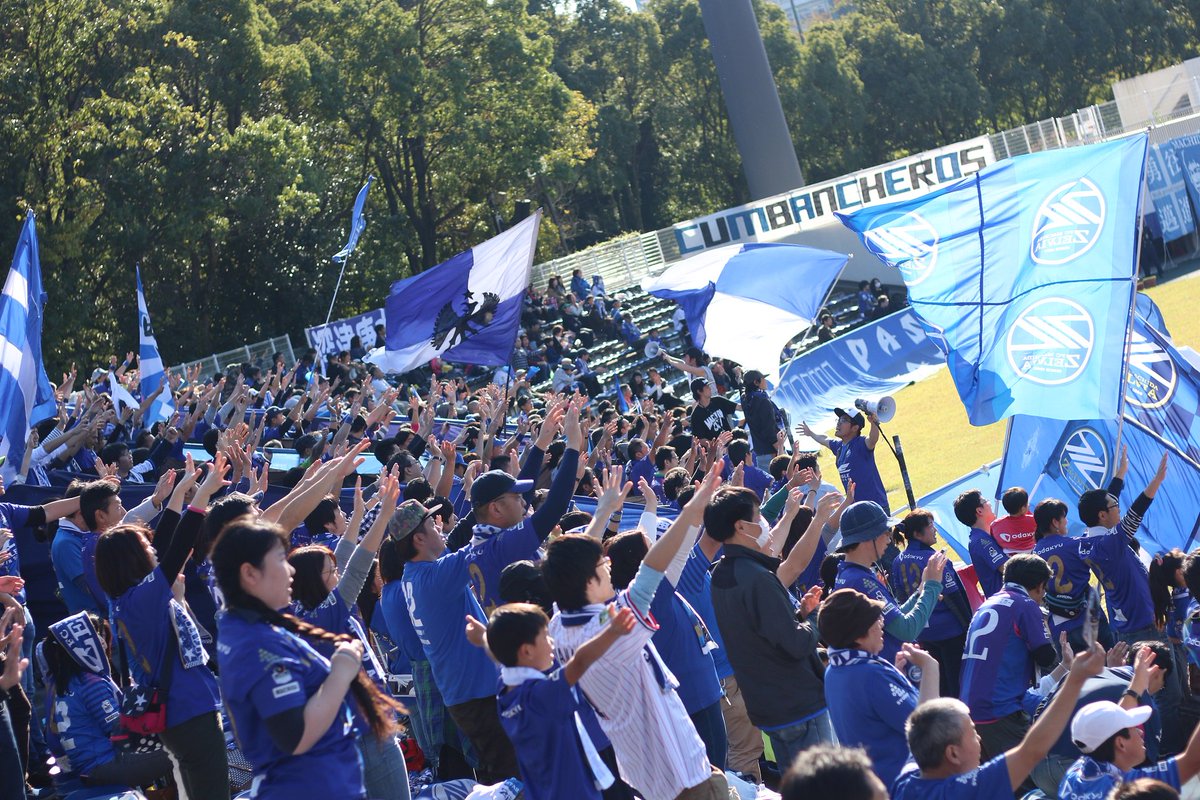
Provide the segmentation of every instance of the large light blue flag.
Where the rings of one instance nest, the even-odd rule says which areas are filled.
[[[365,227],[366,222],[363,213],[365,202],[369,188],[374,179],[373,175],[369,176],[367,181],[357,195],[353,209],[351,230],[346,244],[338,253],[331,257],[335,263],[341,263],[347,259],[356,247],[360,236]]]
[[[714,248],[675,264],[656,277],[646,277],[641,287],[654,296],[675,301],[683,308],[694,343],[710,355],[729,359],[772,376],[779,371],[781,351],[788,341],[811,326],[849,256],[844,254],[791,244],[755,243]]]
[[[0,299],[0,426],[0,456],[7,458],[0,471],[4,479],[11,482],[23,460],[30,427],[56,414],[56,401],[53,389],[43,367],[41,340],[45,295],[42,284],[38,244],[34,214],[30,211],[27,215]]]
[[[439,356],[451,362],[495,366],[507,364],[516,339],[523,296],[528,285],[542,212],[537,212],[501,234],[415,276],[395,282],[385,303],[386,346],[372,350],[364,359],[392,373],[404,373]]]
[[[1060,419],[1114,418],[1118,415],[1124,348],[1134,290],[1138,216],[1147,137],[1143,133],[1114,142],[1020,156],[997,163],[965,179],[916,200],[868,208],[840,217],[884,263],[897,269],[908,288],[910,303],[930,338],[946,352],[953,379],[973,425],[985,425],[1021,412]]]
[[[139,328],[139,357],[140,389],[143,399],[158,389],[167,378],[158,349],[151,322],[140,276],[140,267],[135,266]],[[163,393],[152,403],[147,413],[145,421],[147,427],[157,421],[170,419],[175,412],[173,400],[169,387],[164,387]]]

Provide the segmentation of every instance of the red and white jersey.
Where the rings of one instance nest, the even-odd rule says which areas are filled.
[[[621,591],[613,602],[619,608],[632,608],[638,623],[630,634],[621,637],[580,677],[579,686],[596,710],[600,724],[613,745],[622,779],[639,791],[646,800],[673,800],[688,788],[698,786],[710,778],[711,768],[706,749],[676,692],[678,682],[660,658],[650,639],[659,627],[650,614],[642,614],[630,601],[627,591]],[[605,607],[596,605],[577,612],[555,613],[549,627],[559,661],[564,664],[580,646],[599,633],[610,621]]]

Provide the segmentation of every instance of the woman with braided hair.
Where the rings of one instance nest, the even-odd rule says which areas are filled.
[[[217,649],[222,694],[242,750],[255,768],[254,788],[256,800],[299,797],[366,798],[362,759],[356,745],[355,712],[359,713],[378,739],[387,739],[394,731],[396,707],[362,671],[363,645],[357,638],[328,632],[280,611],[290,605],[293,569],[287,560],[288,533],[276,525],[241,518],[226,526],[216,541],[210,558],[228,610],[220,620]],[[323,657],[313,645],[333,645],[332,657]]]

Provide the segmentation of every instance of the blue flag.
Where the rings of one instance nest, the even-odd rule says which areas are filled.
[[[1131,336],[1125,388],[1125,415],[1173,446],[1196,462],[1200,464],[1200,372],[1176,348],[1169,337],[1154,325],[1141,313],[1143,306],[1140,300]]]
[[[365,360],[393,373],[404,373],[439,356],[453,362],[494,366],[507,364],[516,339],[523,296],[529,282],[541,214],[540,210],[501,234],[415,276],[395,282],[385,303],[386,346],[372,350]]]
[[[673,265],[658,276],[643,278],[642,289],[655,296],[675,301],[683,308],[693,341],[708,354],[729,359],[772,376],[779,371],[781,351],[788,341],[812,325],[829,291],[849,257],[843,254],[791,244],[753,244],[714,248]]]
[[[910,303],[930,338],[946,352],[953,379],[973,425],[985,425],[1015,414],[1035,414],[1061,419],[1114,418],[1118,415],[1124,347],[1134,291],[1138,212],[1148,137],[1141,134],[1114,142],[1020,156],[997,163],[965,179],[916,200],[867,208],[840,217],[884,263],[897,269],[908,287]]]
[[[353,209],[351,230],[346,245],[336,254],[331,259],[336,263],[344,262],[356,248],[360,236],[365,227],[366,222],[363,213],[365,202],[369,188],[374,179],[373,175],[369,176],[367,181],[357,195]]]
[[[139,356],[140,390],[143,400],[163,385],[167,378],[158,349],[151,322],[140,276],[140,267],[135,266],[135,272],[138,308],[139,332]],[[171,419],[175,411],[172,395],[168,385],[162,393],[151,405],[144,420],[147,427],[158,421]]]
[[[46,299],[42,284],[38,244],[34,214],[30,211],[27,215],[0,299],[0,430],[0,456],[7,458],[0,471],[6,481],[11,481],[22,463],[31,426],[55,415],[57,406],[53,388],[43,368],[41,340],[44,306]]]

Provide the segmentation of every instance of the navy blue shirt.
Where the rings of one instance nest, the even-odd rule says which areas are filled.
[[[891,512],[888,498],[876,465],[874,450],[868,447],[866,438],[860,435],[845,443],[837,439],[829,439],[827,445],[835,455],[837,467],[844,487],[847,491],[852,480],[855,485],[854,497],[856,501],[870,500],[879,504],[887,514]]]
[[[935,552],[932,546],[914,540],[894,559],[889,576],[889,583],[896,598],[907,598],[914,593],[921,591],[923,571],[929,559]],[[948,559],[942,575],[942,594],[923,632],[918,637],[918,641],[940,641],[958,636],[965,631],[965,626],[946,603],[946,596],[960,594],[964,591],[961,582]]]
[[[974,527],[970,530],[968,548],[972,564],[985,597],[995,594],[1003,586],[1002,569],[1008,558],[994,539],[987,531]]]

